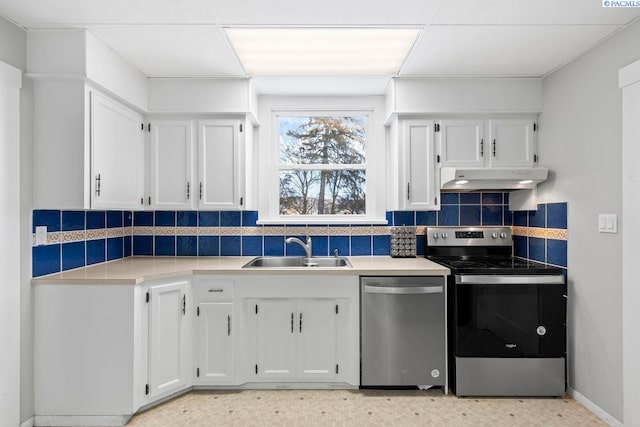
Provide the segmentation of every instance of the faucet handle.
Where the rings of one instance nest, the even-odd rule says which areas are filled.
[[[334,257],[338,258],[339,256],[339,252],[337,248],[335,248],[334,251]]]

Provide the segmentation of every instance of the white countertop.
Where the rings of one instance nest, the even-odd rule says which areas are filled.
[[[412,258],[392,258],[388,256],[375,256],[347,257],[352,264],[352,268],[323,268],[319,267],[305,268],[264,268],[242,269],[242,266],[255,257],[146,257],[135,256],[127,258],[32,279],[32,284],[138,284],[147,281],[196,274],[240,274],[263,275],[285,274],[324,275],[350,275],[437,276],[448,275],[451,270],[422,257]]]

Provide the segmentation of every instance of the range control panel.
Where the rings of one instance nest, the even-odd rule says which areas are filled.
[[[511,229],[508,227],[426,227],[427,244],[430,246],[511,246],[512,240]]]

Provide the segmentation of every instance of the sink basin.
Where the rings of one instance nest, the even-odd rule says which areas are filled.
[[[317,267],[328,268],[350,268],[352,267],[348,259],[341,257],[314,257],[310,258],[304,257],[256,257],[248,263],[243,266],[243,268],[312,268]]]

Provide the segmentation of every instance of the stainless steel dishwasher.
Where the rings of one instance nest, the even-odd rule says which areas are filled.
[[[446,281],[444,277],[361,277],[361,386],[443,386],[447,393],[446,351]]]

